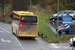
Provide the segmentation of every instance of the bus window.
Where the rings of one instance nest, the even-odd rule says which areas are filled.
[[[22,16],[21,18],[21,22],[27,22],[36,23],[37,21],[37,16]]]
[[[15,24],[19,25],[19,20],[12,20],[12,22],[17,23]]]

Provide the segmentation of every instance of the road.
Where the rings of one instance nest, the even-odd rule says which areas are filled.
[[[0,50],[22,50],[21,46],[19,45],[17,40],[16,39],[11,33],[12,32],[10,32],[6,30],[10,30],[10,26],[7,24],[1,23],[0,21]],[[5,28],[6,28],[6,29],[5,30]]]
[[[50,46],[51,50],[72,50],[72,47],[70,47],[69,43],[51,43]],[[75,50],[75,47],[73,47],[73,50]]]
[[[18,38],[14,35],[12,34],[11,29],[11,25],[9,24],[7,24],[0,22],[0,50],[72,50],[72,46],[71,48],[69,44],[70,43],[49,43],[51,44],[47,43],[40,38],[38,37],[34,39],[26,38]],[[73,47],[74,50],[75,48],[75,47]]]
[[[11,25],[9,24],[7,24],[0,22],[0,50],[50,50],[49,44],[48,44],[40,38],[38,37],[34,39],[26,38],[20,38],[20,39],[16,37],[16,36],[12,34],[11,29]]]

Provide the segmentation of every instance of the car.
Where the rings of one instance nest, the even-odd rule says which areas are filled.
[[[65,13],[66,14],[67,12],[70,16],[70,18],[71,16],[74,21],[75,17],[75,14],[74,16],[75,10],[63,10],[65,11],[61,11],[53,15],[53,16],[57,16],[57,14],[61,13]]]
[[[63,27],[60,26],[59,25],[56,29],[56,31],[61,28]],[[68,25],[68,24],[66,24],[64,25],[62,26],[65,27],[69,26]]]
[[[64,14],[60,13],[56,16],[49,17],[51,18],[49,19],[53,21],[53,22],[58,19],[57,18],[57,16],[59,20],[62,20],[62,17],[70,17],[70,15],[68,14]]]
[[[73,11],[73,18],[71,19],[75,18],[75,11]]]
[[[75,46],[75,37],[74,37],[70,39],[69,42],[70,46]],[[72,39],[73,39],[73,40],[72,41]]]
[[[69,30],[70,32],[70,25],[65,26],[67,27],[60,28],[57,30],[58,34],[70,34]]]
[[[61,11],[53,15],[53,16],[57,16],[57,14],[61,13],[65,13],[66,14],[67,13],[71,16],[73,16],[73,12],[75,11],[71,10],[63,10],[65,11]]]

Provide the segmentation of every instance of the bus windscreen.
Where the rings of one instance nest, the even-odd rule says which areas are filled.
[[[37,16],[22,16],[21,18],[21,22],[27,22],[36,23],[37,21]]]

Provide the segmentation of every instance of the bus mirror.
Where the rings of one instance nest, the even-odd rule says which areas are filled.
[[[10,18],[13,18],[13,15],[10,15]]]

